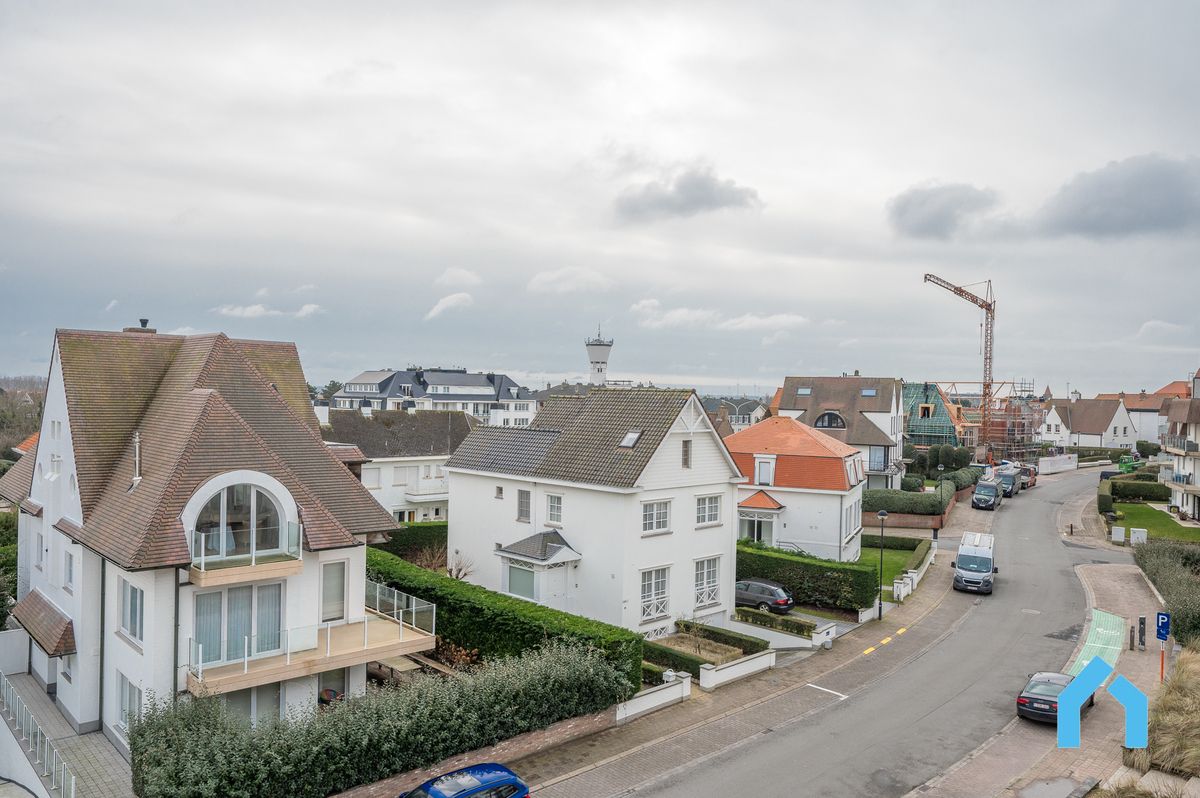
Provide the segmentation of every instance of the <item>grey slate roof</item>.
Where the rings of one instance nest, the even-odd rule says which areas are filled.
[[[458,447],[477,423],[469,414],[458,411],[418,411],[412,413],[400,410],[375,410],[370,417],[351,409],[330,409],[329,424],[321,429],[326,442],[356,445],[369,459],[450,455]]]
[[[364,372],[348,382],[348,384],[372,384],[377,386],[377,390],[367,392],[340,390],[333,395],[338,399],[365,400],[421,398],[428,395],[439,401],[469,401],[480,402],[533,399],[533,393],[517,384],[513,379],[503,374],[475,372],[471,373],[461,369],[413,369],[402,371],[381,370]],[[487,387],[491,390],[485,394],[432,393],[427,390],[430,385]]]
[[[541,409],[529,428],[477,427],[449,460],[448,467],[619,487],[634,487],[646,466],[688,401],[695,394],[690,390],[647,388],[597,388],[584,397],[552,397]],[[618,445],[631,430],[642,430],[636,445],[628,449]]]
[[[557,530],[548,530],[526,537],[498,550],[501,552],[543,561],[549,560],[565,547],[575,551]]]

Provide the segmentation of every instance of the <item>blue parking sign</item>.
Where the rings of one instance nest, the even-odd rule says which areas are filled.
[[[1156,618],[1156,633],[1157,639],[1164,641],[1168,639],[1170,632],[1170,614],[1165,612],[1158,612]]]

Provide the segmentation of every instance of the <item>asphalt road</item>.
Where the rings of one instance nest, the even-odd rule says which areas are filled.
[[[1062,668],[1073,650],[1085,617],[1086,597],[1071,567],[1079,562],[1129,562],[1129,555],[1064,544],[1056,529],[1056,514],[1063,501],[1096,484],[1093,471],[1060,476],[1005,502],[994,521],[1000,581],[991,597],[952,593],[944,601],[958,603],[963,614],[946,637],[884,678],[849,692],[850,698],[740,745],[673,772],[658,781],[640,786],[635,794],[665,798],[748,795],[764,798],[804,795],[839,796],[900,796],[945,770],[1002,728],[1013,716],[1014,697],[1030,671]]]

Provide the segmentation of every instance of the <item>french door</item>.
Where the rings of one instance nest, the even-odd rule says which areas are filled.
[[[194,639],[203,647],[201,658],[205,664],[240,659],[246,654],[257,655],[278,652],[282,646],[282,582],[255,586],[241,586],[219,591],[196,594],[194,600]]]

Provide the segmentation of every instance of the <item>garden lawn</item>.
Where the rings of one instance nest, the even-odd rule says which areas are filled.
[[[1114,503],[1114,509],[1125,514],[1125,518],[1116,524],[1125,526],[1126,530],[1134,528],[1145,528],[1150,538],[1167,538],[1192,542],[1200,542],[1200,528],[1186,527],[1180,524],[1169,514],[1145,504],[1135,503]]]
[[[883,549],[883,578],[884,592],[890,595],[894,578],[903,572],[903,568],[912,552],[907,550],[897,549]],[[880,552],[879,548],[863,544],[858,564],[871,565],[878,573]]]

